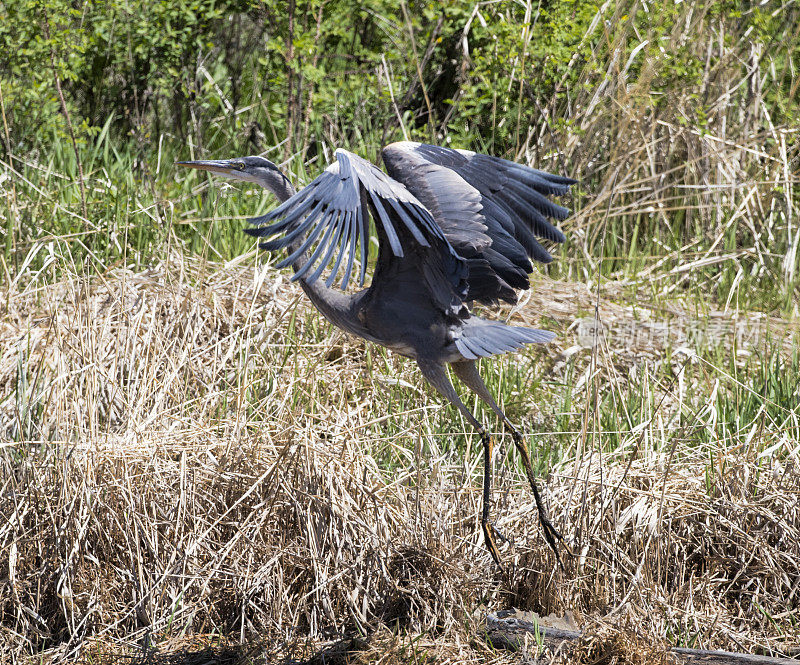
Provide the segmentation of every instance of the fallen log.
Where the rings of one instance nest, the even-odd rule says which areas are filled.
[[[540,645],[554,651],[562,651],[578,646],[579,641],[586,636],[576,625],[570,614],[564,617],[539,617],[534,613],[511,610],[505,610],[494,613],[488,613],[486,620],[486,639],[496,648],[518,651],[529,651],[533,646]],[[671,647],[668,652],[675,656],[676,663],[694,665],[800,665],[800,659],[712,650],[693,649],[682,647]]]

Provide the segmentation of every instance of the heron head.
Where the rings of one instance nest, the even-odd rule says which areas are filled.
[[[279,196],[292,186],[288,179],[272,161],[260,156],[248,156],[224,160],[205,160],[176,162],[177,165],[209,172],[219,176],[258,184]]]

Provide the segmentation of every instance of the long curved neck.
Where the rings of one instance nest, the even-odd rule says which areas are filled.
[[[313,283],[308,283],[304,276],[297,280],[306,294],[317,309],[330,321],[342,329],[358,334],[364,334],[359,323],[352,313],[353,296],[345,294],[340,291],[328,288],[320,278]],[[284,177],[280,180],[262,184],[276,196],[280,203],[284,202],[297,192],[289,180]],[[295,272],[305,265],[309,258],[307,252],[302,252],[291,266]],[[304,238],[302,234],[291,241],[287,248],[288,253],[292,254],[300,248]]]

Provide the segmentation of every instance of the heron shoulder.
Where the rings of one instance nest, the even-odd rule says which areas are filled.
[[[398,150],[404,151],[408,151],[413,150],[420,147],[422,144],[418,142],[406,141],[397,141],[389,144],[383,148],[383,151]]]

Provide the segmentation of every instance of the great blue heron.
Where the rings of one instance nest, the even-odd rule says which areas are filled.
[[[458,396],[448,376],[446,365],[500,417],[518,450],[535,499],[544,536],[563,570],[558,544],[563,538],[551,522],[537,486],[525,440],[499,407],[480,376],[475,360],[518,349],[526,344],[549,342],[555,334],[537,329],[510,326],[470,314],[468,303],[516,302],[515,290],[529,288],[530,259],[545,263],[553,260],[535,237],[562,243],[566,238],[547,219],[563,220],[570,212],[546,197],[565,194],[574,180],[475,152],[402,141],[383,148],[382,158],[390,176],[362,158],[339,148],[335,161],[299,193],[274,163],[258,156],[221,160],[177,162],[184,166],[261,185],[274,194],[282,204],[262,217],[252,219],[248,234],[269,240],[259,244],[264,250],[288,249],[288,255],[276,267],[292,266],[296,280],[317,309],[337,327],[416,360],[423,376],[473,424],[482,439],[484,462],[482,524],[486,545],[497,565],[503,569],[495,538],[502,537],[489,519],[492,476],[493,439]],[[346,293],[357,255],[360,261],[359,285],[363,287],[369,255],[370,217],[378,234],[379,249],[370,287],[351,294]],[[331,287],[342,272],[339,289]],[[328,275],[323,284],[320,278],[326,270]]]

